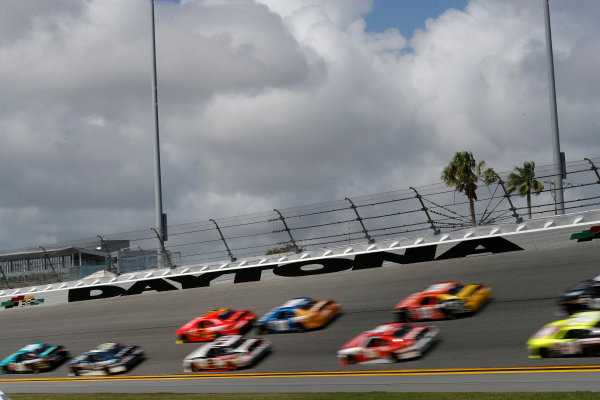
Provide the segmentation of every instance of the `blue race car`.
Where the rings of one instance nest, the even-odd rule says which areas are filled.
[[[338,302],[333,300],[317,300],[306,297],[301,298],[296,298],[288,301],[281,306],[272,309],[260,318],[255,325],[257,326],[260,333],[285,332],[301,332],[312,329],[316,329],[324,326],[332,320],[340,311],[340,306]]]
[[[2,373],[15,373],[30,372],[37,373],[43,371],[51,370],[59,365],[66,360],[69,356],[68,350],[62,346],[55,346],[44,343],[33,343],[24,347],[3,359],[0,363],[0,369]]]
[[[128,346],[117,343],[104,343],[86,353],[79,356],[69,363],[69,376],[78,376],[82,374],[99,375],[106,375],[128,371],[144,359],[144,350],[137,346]]]

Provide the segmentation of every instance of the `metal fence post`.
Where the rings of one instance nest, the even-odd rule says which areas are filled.
[[[494,171],[493,173],[497,178],[499,183],[503,189],[504,193],[504,197],[508,200],[510,207],[510,211],[512,211],[514,215],[511,215],[515,218],[515,222],[518,223],[522,222],[522,217],[520,217],[516,211],[516,209],[513,204],[511,200],[510,195],[506,189],[504,185],[504,183],[500,176]]]
[[[374,243],[375,241],[369,234],[359,214],[355,205],[352,201],[352,200],[347,197],[344,198],[351,204],[351,207],[354,211],[357,217],[357,219],[356,219],[361,225],[363,229],[362,231],[365,235],[365,236],[368,241],[368,243]]]
[[[168,264],[171,269],[177,267],[172,264],[169,252],[166,249],[164,245],[164,241],[162,236],[155,228],[151,228],[154,232],[156,235],[161,245],[161,253],[167,257]],[[158,265],[159,269],[160,267],[160,262]]]
[[[7,285],[10,289],[14,289],[13,288],[10,282],[5,274],[4,269],[3,270],[1,263],[0,266],[0,272],[1,272],[4,279]]]
[[[39,247],[43,250],[46,261],[47,260],[51,267],[58,281],[58,282],[62,282],[62,281],[59,275],[56,271],[53,264],[48,255],[46,249],[42,246],[41,245],[37,247]],[[80,267],[81,269],[81,264]]]
[[[589,158],[584,158],[584,160],[586,160],[593,166],[590,169],[594,171],[598,179],[597,183],[600,184],[600,174],[598,173],[598,169],[594,164]]]
[[[104,249],[104,250],[108,257],[109,265],[109,272],[115,273],[117,276],[121,274],[120,273],[118,266],[113,266],[112,259],[110,252],[102,236],[98,235],[96,236],[101,240],[101,245]]]
[[[422,209],[421,210],[425,212],[427,219],[430,224],[430,227],[433,231],[435,235],[439,234],[440,230],[436,227],[432,219],[431,218],[427,208],[422,200],[422,197],[414,187],[409,187],[415,192],[416,196],[416,197],[419,201],[422,207]]]
[[[216,221],[212,219],[209,219],[209,221],[213,222],[226,248],[231,261],[234,262],[237,260],[233,255],[230,250],[230,249],[220,228]]]
[[[298,253],[301,251],[300,249],[297,245],[286,222],[282,214],[279,210],[275,209],[273,210],[276,212],[277,212],[290,238],[290,240],[297,254]]]

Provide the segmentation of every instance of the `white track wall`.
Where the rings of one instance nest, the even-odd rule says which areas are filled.
[[[338,273],[349,273],[353,270],[382,267],[385,263],[389,266],[464,257],[485,256],[512,251],[553,249],[575,246],[600,246],[600,239],[591,238],[584,243],[571,239],[571,234],[580,233],[600,225],[600,210],[527,221],[519,224],[509,224],[471,228],[444,234],[402,238],[369,244],[368,243],[318,250],[296,254],[275,255],[230,262],[185,266],[174,269],[153,270],[129,274],[32,287],[7,290],[0,290],[0,310],[8,312],[35,307],[40,307],[78,301],[97,300],[120,296],[128,296],[161,291],[181,290],[215,285],[291,278],[299,276]]]

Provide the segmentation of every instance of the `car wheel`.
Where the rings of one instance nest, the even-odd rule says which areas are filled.
[[[305,327],[301,324],[298,324],[297,328],[297,332],[300,332],[301,333],[306,331]]]
[[[550,356],[550,351],[546,348],[540,348],[539,353],[540,357],[543,358],[549,358]]]
[[[397,363],[399,360],[398,356],[397,355],[397,354],[392,352],[390,355],[390,360],[395,363]]]
[[[79,369],[75,368],[73,368],[71,369],[72,373],[76,376],[79,376]]]
[[[189,341],[188,336],[184,334],[180,336],[180,340],[184,343],[189,343]]]
[[[346,359],[349,365],[350,364],[355,364],[356,362],[353,356],[349,355],[348,356],[347,354]]]
[[[103,370],[103,371],[106,375],[110,375],[110,369],[108,367],[104,367]]]
[[[263,325],[262,325],[258,327],[258,330],[259,334],[269,334],[269,330]]]
[[[233,371],[237,369],[236,365],[232,363],[228,363],[227,368],[229,371]]]
[[[191,368],[190,368],[192,372],[199,372],[199,370],[196,366],[196,365],[192,363],[191,366]]]
[[[4,374],[8,374],[12,372],[8,367],[9,366],[4,366],[3,368],[3,372]]]

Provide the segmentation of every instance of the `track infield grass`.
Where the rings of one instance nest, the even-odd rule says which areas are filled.
[[[546,400],[577,400],[600,399],[600,394],[591,392],[552,392],[532,393],[522,392],[500,393],[405,393],[368,392],[366,393],[279,393],[269,394],[265,393],[247,394],[189,394],[167,393],[142,394],[122,393],[87,394],[7,394],[11,400],[235,400],[352,400],[356,399],[367,400],[427,400],[431,399],[440,400]]]

